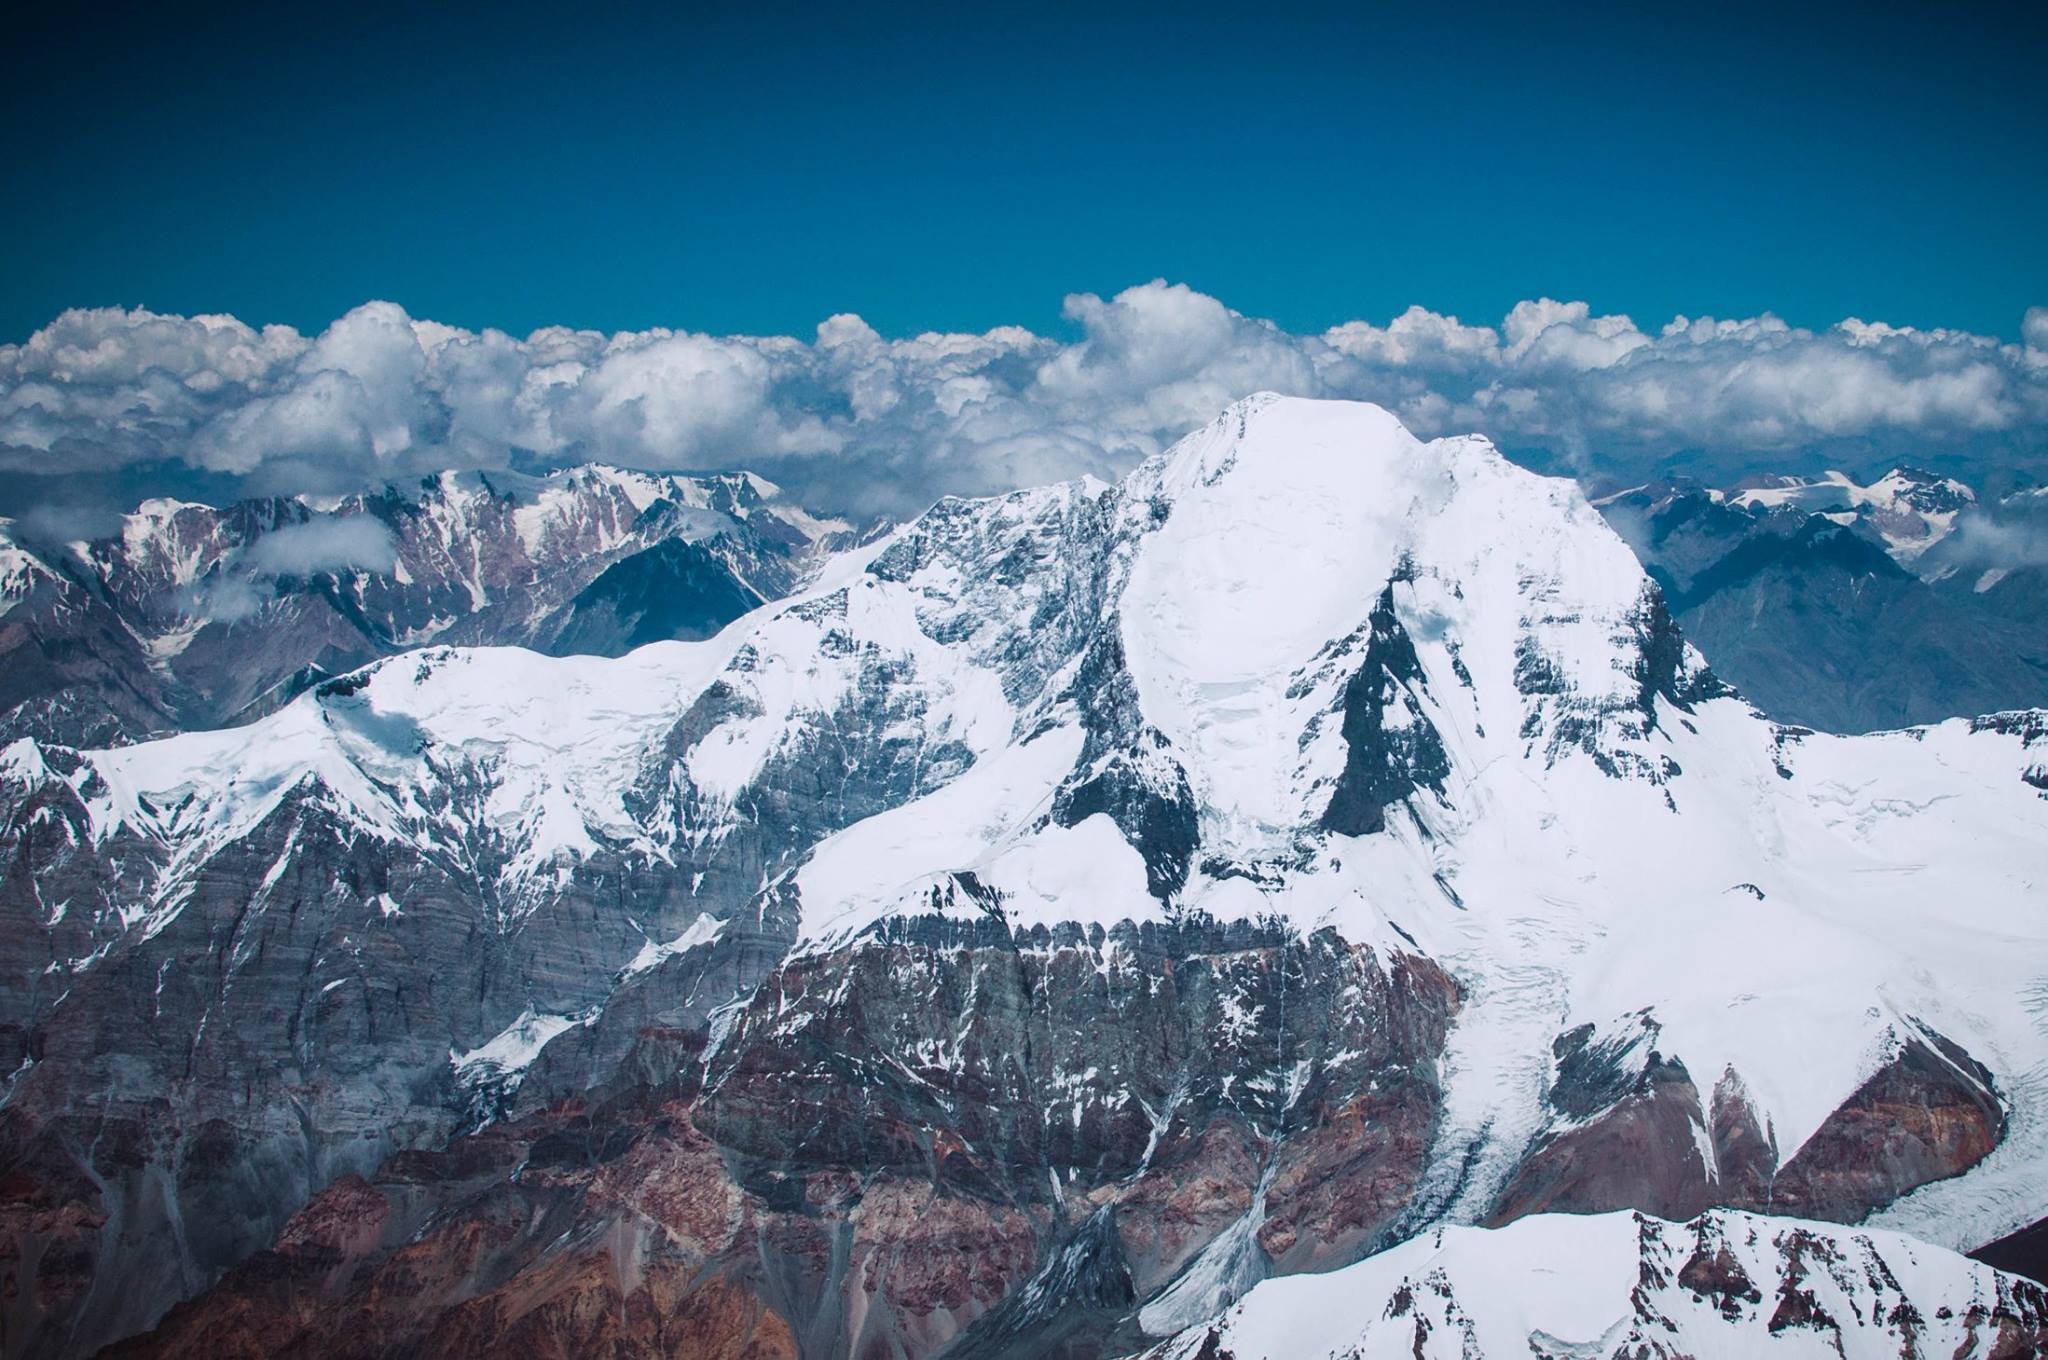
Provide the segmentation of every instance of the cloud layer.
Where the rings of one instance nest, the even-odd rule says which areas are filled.
[[[1961,332],[1899,328],[1851,319],[1820,332],[1791,327],[1771,315],[1737,321],[1679,318],[1655,331],[1576,302],[1524,301],[1493,327],[1413,308],[1383,326],[1356,320],[1317,334],[1292,334],[1186,287],[1155,281],[1106,298],[1078,293],[1064,303],[1076,338],[1047,338],[1020,328],[886,340],[853,315],[830,317],[811,339],[715,336],[660,330],[609,335],[550,327],[522,339],[415,320],[390,303],[365,304],[314,337],[219,316],[186,318],[112,309],[69,311],[22,345],[0,346],[0,471],[78,476],[168,462],[241,478],[254,490],[331,491],[439,469],[600,461],[658,469],[757,468],[820,507],[903,513],[945,493],[974,494],[1088,473],[1112,477],[1241,396],[1260,389],[1378,400],[1424,435],[1480,430],[1505,448],[1619,478],[1680,463],[1703,473],[1883,458],[2040,471],[2048,460],[2048,308],[2025,313],[2022,345]]]

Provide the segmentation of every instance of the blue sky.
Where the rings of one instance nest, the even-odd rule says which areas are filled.
[[[10,36],[0,342],[20,340],[70,305],[134,305],[319,329],[370,297],[452,324],[524,332],[542,324],[806,335],[828,314],[856,311],[886,337],[1014,324],[1063,335],[1062,298],[1166,277],[1300,332],[1416,305],[1492,325],[1519,299],[1555,295],[1657,326],[1674,315],[1778,316],[1815,328],[1852,316],[2017,338],[2026,307],[2048,301],[2048,23],[2039,4],[1896,11],[1729,6],[1694,12],[1591,6],[1566,17],[1491,7],[1069,7],[588,9],[512,5],[488,14],[431,16],[345,6],[285,19],[279,10],[45,14]]]

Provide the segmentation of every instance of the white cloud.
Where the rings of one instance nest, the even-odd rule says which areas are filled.
[[[2039,352],[2048,353],[2048,307],[2037,307],[2028,308],[2023,321],[2023,338],[2029,349]]]
[[[277,593],[276,578],[361,570],[376,574],[389,574],[397,562],[396,541],[389,527],[369,515],[335,516],[317,515],[303,522],[282,526],[258,536],[245,550],[179,591],[181,609],[191,617],[225,623],[254,618]]]
[[[219,623],[231,623],[254,617],[272,595],[251,580],[241,576],[208,577],[184,587],[180,593],[181,608],[189,617]]]
[[[1263,389],[1379,400],[1425,434],[1481,430],[1509,450],[1542,451],[1616,474],[1681,457],[1709,471],[1888,455],[2039,466],[2048,456],[2048,308],[2026,313],[2021,346],[1955,331],[1907,329],[1854,319],[1815,332],[1766,316],[1734,320],[1680,317],[1651,330],[1578,301],[1524,301],[1493,327],[1413,307],[1385,324],[1355,320],[1314,335],[1292,334],[1184,286],[1155,281],[1106,297],[1077,293],[1064,306],[1080,337],[1066,342],[1014,328],[887,340],[855,315],[828,317],[812,338],[716,336],[661,330],[607,334],[550,327],[522,339],[414,320],[389,303],[366,304],[310,339],[282,326],[256,330],[232,319],[99,310],[69,312],[20,346],[0,346],[0,470],[97,473],[164,460],[243,477],[267,489],[330,489],[455,466],[490,467],[531,458],[668,468],[755,467],[818,504],[904,512],[946,492],[974,493],[1090,472],[1110,477],[1245,393]]]
[[[359,568],[376,573],[390,573],[397,559],[393,535],[381,521],[366,515],[354,515],[342,518],[322,516],[274,530],[257,538],[243,557],[242,564],[253,572],[276,576],[297,576]]]
[[[377,467],[378,448],[366,418],[374,397],[352,373],[322,368],[304,376],[272,395],[256,396],[245,403],[225,409],[195,430],[186,452],[187,459],[212,470],[248,474],[272,459],[331,460],[356,472],[369,473]],[[388,404],[392,395],[378,394]]]

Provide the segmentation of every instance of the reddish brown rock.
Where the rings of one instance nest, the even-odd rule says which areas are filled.
[[[732,1244],[742,1223],[743,1195],[731,1181],[717,1147],[691,1124],[687,1109],[675,1101],[663,1106],[664,1129],[661,1136],[641,1138],[622,1156],[599,1167],[591,1183],[585,1213],[637,1216],[657,1226],[663,1232],[669,1250],[697,1263],[716,1255]]]
[[[1163,1286],[1219,1232],[1248,1212],[1261,1171],[1262,1151],[1251,1146],[1242,1128],[1228,1121],[1213,1122],[1180,1153],[1144,1175],[1117,1199],[1116,1228],[1134,1288],[1142,1297]]]
[[[1960,1049],[1935,1035],[1924,1041],[1914,1037],[1826,1121],[1771,1180],[1763,1205],[1743,1205],[1781,1214],[1853,1222],[1918,1185],[1956,1175],[1979,1162],[1996,1147],[2004,1131],[2004,1113],[1994,1093],[1989,1073]]]
[[[1397,1080],[1350,1101],[1280,1147],[1266,1202],[1266,1218],[1256,1237],[1279,1273],[1315,1270],[1349,1262],[1369,1250],[1377,1235],[1405,1209],[1423,1170],[1437,1110],[1437,1092],[1420,1081]]]
[[[45,1318],[63,1316],[83,1298],[91,1286],[99,1251],[99,1234],[107,1218],[97,1186],[52,1142],[38,1142],[32,1154],[0,1179],[0,1352],[13,1353],[24,1337],[33,1336]]]
[[[2002,1136],[2004,1117],[1985,1068],[1939,1036],[1914,1037],[1827,1119],[1784,1166],[1734,1072],[1726,1073],[1715,1088],[1710,1118],[1702,1112],[1698,1092],[1682,1066],[1651,1053],[1648,1064],[1612,1103],[1542,1138],[1504,1187],[1490,1221],[1498,1224],[1536,1211],[1599,1212],[1630,1207],[1671,1219],[1687,1219],[1708,1207],[1718,1206],[1853,1223],[1918,1186],[1959,1174],[1989,1154]]]
[[[367,1255],[377,1246],[392,1215],[388,1200],[360,1176],[348,1175],[331,1184],[288,1221],[274,1249],[281,1255],[305,1260],[338,1262]]]
[[[1698,1093],[1682,1066],[1653,1059],[1633,1091],[1597,1117],[1547,1137],[1520,1166],[1501,1193],[1489,1222],[1497,1225],[1534,1212],[1594,1213],[1633,1207],[1671,1219],[1687,1219],[1713,1201],[1711,1170],[1702,1157],[1699,1132],[1704,1123]]]
[[[1263,1244],[1284,1270],[1358,1254],[1412,1190],[1438,1106],[1435,1064],[1458,993],[1433,964],[1380,957],[1327,934],[1304,940],[1233,926],[1236,934],[1005,943],[912,940],[803,959],[735,1021],[717,1060],[676,1069],[658,1054],[629,1059],[625,1069],[672,1074],[612,1095],[559,1100],[436,1149],[399,1152],[374,1176],[331,1186],[262,1251],[173,1313],[130,1354],[316,1357],[533,1355],[618,1360],[654,1355],[924,1357],[958,1344],[1011,1356],[1103,1354],[1130,1313],[1251,1208],[1262,1177],[1269,1187]],[[1059,1285],[1040,1307],[1012,1307],[1041,1276]]]
[[[1031,1272],[1036,1254],[1036,1231],[1026,1214],[979,1201],[937,1193],[929,1183],[889,1179],[871,1187],[853,1215],[853,1247],[845,1279],[847,1328],[853,1354],[932,1354],[961,1333]]]

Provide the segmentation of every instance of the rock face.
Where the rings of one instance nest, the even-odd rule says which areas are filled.
[[[1159,1360],[1313,1360],[1533,1355],[1546,1360],[1608,1360],[1761,1354],[1875,1360],[1907,1356],[2028,1356],[2048,1345],[2048,1290],[1895,1233],[1855,1231],[1787,1219],[1717,1211],[1680,1224],[1627,1212],[1590,1217],[1538,1215],[1497,1230],[1452,1228],[1425,1234],[1379,1257],[1333,1274],[1270,1281],[1216,1323],[1199,1327],[1150,1353]]]
[[[1438,1228],[1560,1209],[1750,1207],[1891,1224],[1968,1247],[2039,1219],[2048,1117],[2036,884],[2048,878],[2047,717],[2025,712],[1851,740],[1772,725],[1712,676],[1631,554],[1572,484],[1532,477],[1477,440],[1417,441],[1374,407],[1254,398],[1129,477],[943,504],[712,635],[606,658],[433,645],[321,681],[252,725],[100,750],[18,739],[0,762],[0,1354],[74,1356],[128,1338],[138,1354],[1091,1355],[1132,1351],[1206,1321],[1268,1276],[1331,1270]],[[673,598],[616,577],[572,613],[613,628]],[[697,557],[667,553],[652,580],[688,579]]]
[[[640,1039],[676,1078],[635,1086],[595,1107],[575,1096],[458,1142],[448,1155],[397,1157],[371,1182],[351,1178],[323,1192],[284,1229],[276,1248],[234,1269],[208,1295],[175,1311],[138,1354],[583,1353],[593,1346],[616,1353],[924,1355],[959,1346],[1043,1353],[1048,1342],[1093,1354],[1117,1332],[1133,1299],[1151,1296],[1250,1211],[1260,1181],[1264,1232],[1346,1256],[1397,1217],[1420,1170],[1437,1096],[1433,1063],[1456,1000],[1451,982],[1425,961],[1380,958],[1325,936],[1150,929],[1018,940],[927,923],[876,946],[794,962],[753,996],[712,1054],[654,1031]],[[1056,1314],[999,1308],[1077,1248],[1113,1276],[1114,1288],[1090,1311],[1063,1293]],[[1283,1007],[1295,993],[1350,997],[1345,1008]],[[352,1340],[334,1336],[332,1317],[372,1316]],[[1316,1171],[1347,1172],[1341,1196]]]
[[[108,745],[163,733],[253,721],[318,682],[382,656],[430,642],[529,646],[555,654],[616,655],[650,640],[702,637],[790,588],[814,551],[848,537],[844,524],[819,521],[779,501],[774,486],[747,474],[693,479],[586,466],[540,478],[503,474],[450,474],[317,508],[296,498],[249,501],[223,508],[165,500],[146,503],[111,537],[68,544],[19,541],[0,523],[0,741],[22,735],[70,745]]]
[[[1548,1098],[1555,1123],[1516,1170],[1492,1216],[1499,1224],[1536,1212],[1596,1213],[1624,1207],[1642,1207],[1667,1218],[1685,1218],[1714,1205],[1856,1223],[1907,1189],[1959,1175],[1988,1156],[2004,1135],[2005,1115],[1987,1069],[1942,1037],[1907,1028],[1869,1079],[1829,1114],[1794,1155],[1783,1157],[1732,1071],[1705,1100],[1683,1066],[1649,1050],[1632,1073],[1624,1051],[1589,1052],[1590,1025],[1558,1040],[1558,1079]],[[1655,1025],[1646,1022],[1644,1040],[1654,1041]]]

